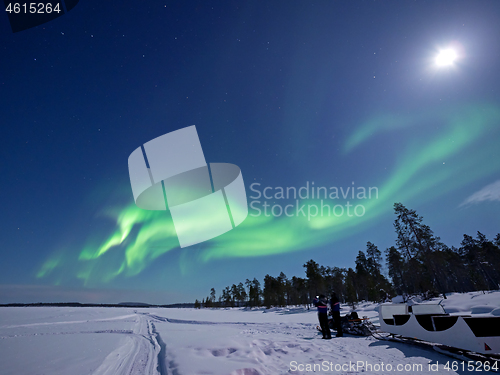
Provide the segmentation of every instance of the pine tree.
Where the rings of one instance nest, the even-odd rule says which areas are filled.
[[[371,278],[369,272],[368,266],[368,262],[365,255],[362,251],[359,251],[355,261],[356,265],[355,270],[356,268],[355,288],[358,301],[359,300],[369,300],[369,292],[372,287]]]
[[[435,237],[431,229],[426,225],[422,223],[423,218],[416,214],[415,210],[408,209],[400,203],[395,203],[394,208],[397,218],[394,224],[397,235],[397,244],[400,250],[405,252],[412,275],[418,282],[415,286],[415,292],[425,292],[428,287],[427,279],[437,289],[441,291],[446,300],[446,295],[438,276],[437,270],[432,260],[432,252],[439,251],[442,246],[438,237]]]
[[[500,233],[498,233],[495,238],[494,240],[494,244],[499,248],[500,248]]]
[[[239,290],[236,284],[232,284],[231,289],[231,306],[234,307],[236,306],[236,302],[240,300],[241,298],[240,293],[239,295]]]
[[[216,292],[214,288],[211,288],[210,297],[209,302],[207,297],[207,302],[211,303],[210,304],[210,307],[214,307],[216,303]]]
[[[405,263],[403,257],[399,251],[393,246],[389,247],[391,248],[386,249],[386,259],[388,270],[389,276],[391,277],[392,281],[395,291],[399,294],[407,293],[408,291],[407,287],[405,283]]]
[[[382,273],[382,254],[378,247],[371,242],[367,242],[366,259],[366,267],[369,273],[368,286],[368,299],[371,301],[379,301],[385,298],[392,288],[390,283]]]
[[[249,306],[260,306],[260,298],[261,294],[260,283],[255,277],[252,281],[248,279],[247,278],[245,283],[247,286],[248,290]]]
[[[247,294],[245,290],[244,286],[242,282],[240,282],[237,286],[238,293],[239,299],[238,297],[239,306],[245,305],[244,304],[247,297]]]
[[[323,280],[318,263],[311,259],[302,266],[306,268],[306,273],[308,290],[309,294],[308,298],[310,302],[316,295],[323,293]]]
[[[301,304],[308,305],[309,301],[308,297],[307,284],[305,279],[299,277],[293,276],[291,280],[292,296],[292,300],[291,304],[299,305]]]
[[[346,270],[345,281],[346,291],[345,298],[345,302],[349,303],[352,307],[353,309],[356,305],[356,304],[359,300],[357,294],[356,275],[355,271],[351,268],[350,268]]]
[[[264,305],[268,308],[278,305],[278,280],[268,274],[264,278],[263,297],[264,301]]]
[[[228,286],[224,288],[222,292],[222,302],[223,302],[225,307],[230,307],[232,303],[232,301],[231,288]]]
[[[276,289],[277,287],[276,296],[277,297],[276,304],[279,306],[286,306],[286,285],[288,280],[287,279],[286,275],[282,272],[279,273],[281,274],[277,277],[276,282]]]
[[[346,272],[348,271],[344,268],[334,267],[329,270],[331,277],[331,289],[330,293],[334,291],[337,295],[340,301],[344,301],[346,293],[345,283],[344,281]]]
[[[499,281],[498,275],[500,266],[500,251],[492,242],[488,241],[482,233],[478,232],[477,239],[464,234],[459,251],[468,266],[469,276],[473,283],[476,290],[486,290],[497,289]]]

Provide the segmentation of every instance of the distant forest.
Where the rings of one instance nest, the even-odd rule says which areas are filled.
[[[208,307],[265,306],[308,305],[317,294],[329,295],[334,291],[342,302],[352,304],[365,300],[377,302],[396,295],[418,294],[430,297],[451,292],[466,292],[480,290],[500,290],[500,233],[492,240],[487,239],[482,233],[477,232],[476,238],[465,234],[459,248],[449,247],[440,241],[415,210],[409,209],[400,203],[394,203],[395,218],[394,225],[397,237],[395,245],[385,250],[385,262],[388,275],[384,275],[382,268],[383,257],[381,251],[372,242],[367,242],[366,252],[359,251],[355,261],[355,268],[341,268],[320,265],[311,259],[303,265],[305,269],[305,278],[293,276],[290,280],[282,271],[277,277],[265,275],[262,285],[256,278],[225,287],[219,297],[213,287],[206,298],[195,301],[195,308]]]

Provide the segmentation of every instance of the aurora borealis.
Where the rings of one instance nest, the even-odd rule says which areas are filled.
[[[14,34],[5,26],[0,30],[6,53],[0,58],[5,71],[12,72],[0,81],[5,109],[0,115],[5,143],[2,152],[2,189],[5,197],[2,234],[1,291],[15,287],[18,298],[9,293],[0,294],[0,302],[56,302],[57,298],[91,302],[119,302],[128,295],[152,303],[190,302],[226,285],[283,271],[287,276],[303,276],[302,264],[311,259],[331,266],[352,267],[357,254],[370,240],[382,250],[394,244],[392,205],[398,201],[416,210],[447,245],[458,245],[464,233],[473,235],[479,230],[491,238],[500,231],[498,215],[500,193],[485,201],[473,195],[500,180],[500,99],[497,82],[500,77],[500,27],[493,16],[500,8],[498,2],[486,1],[477,6],[465,1],[421,2],[413,5],[356,1],[343,4],[324,1],[314,5],[298,2],[244,5],[155,2],[147,6],[130,1],[120,12],[105,4],[94,15],[91,2],[82,2],[70,13],[44,26]],[[241,167],[250,213],[240,226],[209,241],[181,249],[168,211],[148,211],[136,207],[128,179],[127,156],[139,145],[158,136],[195,123],[207,161],[232,163]],[[278,186],[298,188],[315,183],[314,187],[361,188],[377,187],[376,197],[275,197]],[[363,205],[363,215],[308,215],[307,208],[323,206]],[[433,69],[437,49],[460,44],[462,48],[454,66]],[[251,204],[256,201],[278,207],[269,216],[257,215]],[[273,198],[255,197],[252,184],[261,192],[268,186]],[[61,291],[74,290],[74,299]]]
[[[479,178],[500,171],[500,159],[493,160],[481,170],[472,167],[496,151],[496,143],[492,141],[487,150],[475,156],[476,161],[470,162],[470,157],[462,153],[480,140],[487,144],[484,138],[496,130],[500,119],[500,109],[490,106],[471,106],[458,113],[441,114],[437,116],[443,127],[442,135],[429,142],[418,142],[418,150],[411,148],[385,180],[380,182],[380,196],[365,200],[357,199],[359,194],[351,194],[348,189],[356,187],[346,187],[347,192],[344,196],[334,193],[340,200],[354,196],[356,203],[363,203],[364,215],[348,214],[317,214],[313,217],[306,217],[307,207],[322,207],[318,199],[296,201],[302,209],[306,210],[301,217],[292,201],[292,215],[267,213],[250,209],[250,215],[239,230],[229,232],[212,240],[199,251],[194,261],[204,263],[220,258],[260,257],[299,251],[331,243],[343,235],[353,235],[364,231],[363,224],[391,212],[391,197],[398,197],[402,200],[419,199],[424,201],[452,191],[474,178]],[[57,255],[48,259],[36,276],[41,278],[57,272],[57,268],[74,267],[77,276],[86,283],[107,282],[116,277],[138,275],[152,262],[164,254],[179,247],[171,218],[163,211],[145,211],[130,203],[126,208],[105,215],[116,224],[115,230],[100,243],[88,243],[81,251],[76,261],[72,264]],[[350,139],[359,139],[369,126],[372,137],[387,129],[371,125],[379,123],[390,128],[397,125],[388,121],[371,120],[360,126]],[[434,167],[442,160],[459,159],[458,166],[443,171]],[[400,119],[398,123],[409,124],[432,121],[435,114],[429,114],[430,118]],[[453,186],[433,192],[434,188],[444,181],[451,179],[455,182]],[[119,253],[114,259],[106,259],[105,254],[111,251]],[[251,191],[247,185],[249,205],[253,202]],[[270,201],[263,196],[257,196],[264,202]],[[109,268],[104,273],[100,263]]]

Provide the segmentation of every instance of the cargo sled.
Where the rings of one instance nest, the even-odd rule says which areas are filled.
[[[488,355],[500,356],[500,317],[473,317],[469,315],[448,315],[440,304],[418,304],[411,306],[404,304],[384,304],[379,306],[379,319],[381,331],[407,338],[422,340],[429,342],[442,344],[451,347]]]

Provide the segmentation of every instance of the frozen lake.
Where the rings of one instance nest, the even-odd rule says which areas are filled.
[[[336,373],[437,373],[428,364],[437,366],[440,373],[455,374],[444,369],[443,365],[454,360],[432,350],[405,344],[377,340],[372,337],[360,337],[348,336],[325,341],[316,330],[317,320],[316,312],[302,307],[245,310],[241,309],[192,309],[64,307],[2,307],[0,311],[0,374],[5,375],[66,375],[97,374],[101,375],[132,374],[170,374],[189,375],[200,374],[235,375]],[[478,313],[497,314],[500,307],[500,292],[455,294],[443,303],[452,313]],[[378,321],[376,304],[367,303],[358,305],[359,316],[369,316],[376,325]],[[382,371],[381,365],[392,367],[392,371]],[[349,312],[346,305],[341,314]],[[398,365],[403,371],[396,371]],[[369,364],[375,369],[370,371]]]

